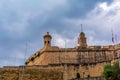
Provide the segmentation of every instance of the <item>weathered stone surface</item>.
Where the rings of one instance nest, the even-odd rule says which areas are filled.
[[[15,68],[11,68],[10,67],[6,68],[3,68],[2,72],[1,70],[0,72],[0,76],[1,74],[0,79],[1,80],[63,80],[63,73],[58,69],[46,69],[32,68],[34,69],[24,68],[25,69],[21,68],[20,70],[20,67]]]
[[[89,75],[93,77],[97,76],[101,76],[101,74],[103,70],[103,68],[106,63],[110,63],[115,61],[115,60],[117,61],[120,56],[117,55],[120,55],[120,44],[114,45],[97,46],[87,46],[87,42],[86,40],[85,33],[81,32],[79,36],[79,46],[77,46],[74,48],[60,48],[56,46],[51,46],[51,35],[47,33],[44,37],[44,47],[40,50],[38,51],[27,60],[27,66],[40,65],[44,65],[48,66],[49,69],[49,65],[57,65],[57,66],[62,64],[64,69],[65,67],[65,63],[67,66],[67,68],[65,72],[64,72],[65,68],[64,70],[62,69],[65,74],[66,72],[68,78],[71,78],[76,76],[76,73],[80,73],[81,76],[83,76],[83,75],[87,77],[87,75]]]
[[[86,38],[84,33],[79,34],[80,40],[79,46],[77,46],[74,48],[60,48],[56,46],[51,46],[51,41],[52,37],[48,32],[44,37],[44,47],[38,51],[29,58],[27,59],[25,69],[23,70],[22,66],[16,67],[5,67],[1,69],[0,70],[0,76],[0,80],[4,80],[2,78],[5,80],[21,80],[22,77],[23,79],[24,80],[67,80],[73,78],[75,78],[77,73],[80,73],[80,77],[84,78],[88,76],[94,77],[101,76],[101,74],[103,70],[104,65],[107,63],[113,63],[114,61],[118,61],[118,60],[120,57],[120,44],[115,45],[99,46],[87,46],[87,43]],[[21,75],[24,74],[24,76]]]

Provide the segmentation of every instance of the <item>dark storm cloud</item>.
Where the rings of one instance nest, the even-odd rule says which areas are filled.
[[[63,6],[59,6],[54,9],[50,12],[46,13],[43,13],[45,14],[41,16],[41,15],[36,17],[36,18],[31,19],[30,18],[28,27],[25,34],[24,32],[24,35],[27,35],[22,37],[25,37],[22,39],[26,39],[24,38],[26,37],[27,40],[31,39],[32,36],[37,37],[43,35],[44,32],[48,31],[52,29],[53,30],[57,30],[55,31],[61,34],[63,31],[64,30],[73,30],[73,28],[71,28],[75,25],[72,25],[64,21],[64,19],[69,18],[84,18],[88,12],[92,10],[95,6],[97,3],[102,2],[108,1],[108,0],[91,0],[93,1],[89,0],[68,0],[67,3],[68,1],[67,5],[68,4],[67,6],[61,5]],[[43,22],[43,21],[46,17],[47,15],[47,19]],[[19,39],[19,36],[14,36],[15,38],[18,37]],[[13,18],[12,22],[14,20]],[[19,19],[14,19],[17,20]],[[34,35],[39,35],[37,36]],[[33,39],[34,39],[36,38],[32,38]],[[110,2],[111,2],[110,0],[109,1]],[[10,19],[9,21],[11,21]],[[40,34],[41,32],[42,34]]]
[[[95,8],[96,4],[100,3],[101,2],[108,2],[109,4],[113,1],[111,0],[66,0],[66,2],[63,1],[63,4],[56,5],[54,6],[53,5],[54,4],[56,4],[57,1],[56,0],[50,3],[50,5],[45,1],[34,1],[36,2],[31,1],[23,1],[25,0],[19,1],[17,2],[13,0],[14,3],[11,2],[10,4],[5,1],[4,0],[4,5],[6,2],[7,7],[6,8],[2,7],[2,15],[0,12],[0,18],[1,16],[3,20],[0,20],[0,33],[1,31],[0,38],[0,57],[1,55],[0,60],[5,61],[7,60],[10,61],[6,58],[10,57],[14,58],[16,54],[17,56],[18,54],[17,58],[19,63],[24,63],[22,59],[24,59],[24,54],[26,41],[27,42],[29,43],[28,48],[29,46],[27,57],[29,56],[36,51],[43,47],[43,36],[48,30],[51,34],[55,34],[54,33],[62,35],[65,39],[66,37],[70,39],[74,38],[74,34],[79,32],[81,30],[77,28],[76,28],[74,24],[71,23],[66,21],[66,19],[84,19],[89,12],[93,9]],[[49,9],[50,6],[52,8]],[[41,3],[45,2],[44,3],[44,4]],[[30,47],[31,45],[33,47]],[[27,3],[29,2],[29,4]],[[47,3],[48,5],[46,5]],[[1,6],[0,8],[1,10]],[[42,5],[44,6],[41,6]]]
[[[66,17],[71,18],[85,18],[87,13],[91,11],[96,5],[97,4],[103,2],[111,3],[113,1],[111,0],[68,0],[69,7],[66,11],[65,14]]]

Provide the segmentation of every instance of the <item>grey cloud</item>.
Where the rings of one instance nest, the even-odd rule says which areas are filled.
[[[7,3],[7,0],[6,1],[4,0],[3,4],[7,5],[6,9],[4,6],[0,7],[1,10],[2,8],[2,13],[0,13],[0,17],[2,17],[0,21],[0,32],[3,34],[0,34],[0,56],[4,56],[2,57],[0,57],[0,60],[8,61],[8,59],[4,57],[8,56],[9,57],[12,53],[12,55],[17,54],[24,54],[25,44],[27,41],[30,42],[31,46],[33,46],[28,49],[27,57],[31,55],[34,52],[40,49],[43,45],[43,35],[48,31],[52,33],[50,34],[54,34],[54,32],[57,34],[61,35],[64,38],[73,39],[78,32],[80,31],[80,27],[79,27],[72,23],[66,21],[66,19],[84,19],[86,18],[86,14],[90,12],[93,8],[94,10],[95,5],[99,2],[108,1],[106,0],[101,0],[97,2],[94,0],[93,1],[89,0],[85,1],[86,0],[66,0],[65,4],[63,0],[60,5],[56,0],[52,0],[56,2],[54,2],[46,3],[46,1],[30,1],[28,0],[24,1],[24,0],[16,2],[16,0],[13,0],[13,2]],[[21,64],[23,63],[23,62],[22,58],[17,57],[20,58],[16,61]],[[20,30],[20,27],[23,27],[24,28]],[[92,26],[91,24],[91,29],[89,30],[92,30]],[[7,29],[9,28],[13,30],[11,30]],[[19,26],[19,27],[15,27],[15,26]],[[12,25],[17,24],[14,26]],[[2,5],[1,3],[0,5]],[[22,25],[19,25],[20,24]],[[19,33],[20,32],[22,33]]]

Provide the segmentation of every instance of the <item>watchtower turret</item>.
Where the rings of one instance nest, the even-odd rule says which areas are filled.
[[[44,39],[44,47],[51,47],[51,40],[52,38],[50,34],[49,33],[48,31],[43,37]]]
[[[87,47],[87,44],[85,34],[84,32],[81,32],[79,36],[79,45],[82,47]]]

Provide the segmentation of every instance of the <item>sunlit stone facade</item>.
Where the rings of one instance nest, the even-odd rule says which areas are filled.
[[[29,58],[28,58],[26,62],[26,66],[33,66],[37,65],[44,66],[49,66],[47,67],[48,69],[50,65],[51,66],[63,67],[63,69],[60,69],[64,71],[64,69],[65,69],[67,76],[67,78],[71,78],[76,76],[76,73],[80,73],[81,77],[87,77],[89,75],[93,77],[94,76],[101,76],[101,74],[103,70],[104,65],[107,63],[111,63],[118,60],[120,52],[120,44],[115,45],[101,46],[87,46],[87,42],[86,40],[85,33],[83,32],[80,33],[78,41],[79,45],[80,46],[76,46],[73,48],[60,48],[56,46],[51,46],[51,44],[52,36],[51,36],[48,31],[47,34],[45,34],[43,38],[44,38],[44,47],[35,53]]]

